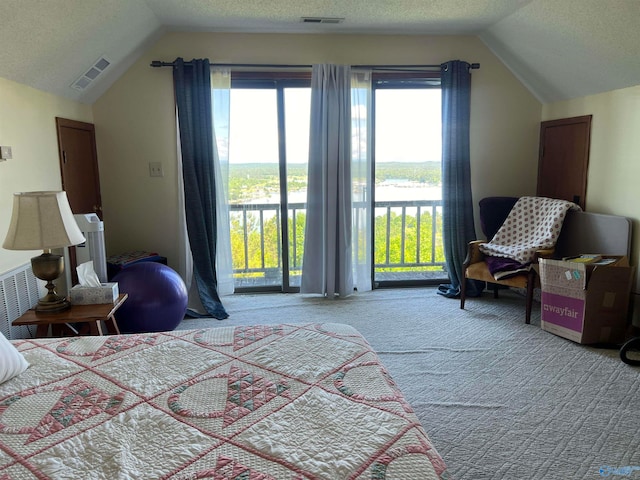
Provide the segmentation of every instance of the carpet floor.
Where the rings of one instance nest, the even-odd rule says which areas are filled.
[[[272,294],[235,295],[222,298],[230,317],[223,321],[208,319],[186,319],[177,328],[185,329],[254,324],[330,322],[349,324],[359,330],[376,351],[414,409],[434,444],[445,460],[452,478],[458,480],[527,480],[592,479],[605,476],[640,478],[640,369],[620,362],[617,350],[597,349],[579,345],[541,330],[539,326],[539,308],[534,308],[531,325],[524,324],[524,298],[506,290],[497,301],[489,294],[468,300],[464,311],[459,309],[459,301],[437,295],[434,288],[376,290],[340,300],[331,300],[300,295]]]

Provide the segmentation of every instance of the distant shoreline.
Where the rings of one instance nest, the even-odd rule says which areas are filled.
[[[376,164],[376,175],[375,196],[377,201],[438,200],[442,199],[440,162],[434,161],[426,162],[384,162]],[[231,204],[280,204],[278,164],[273,163],[252,162],[229,164],[229,196]],[[306,190],[307,163],[302,163],[287,164],[288,186],[290,190],[288,197],[289,203],[306,203]]]

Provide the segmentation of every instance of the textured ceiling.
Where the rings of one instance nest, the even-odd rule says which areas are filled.
[[[173,0],[146,0],[147,5],[152,9],[163,24],[184,29],[255,32],[332,32],[355,33],[445,34],[458,33],[471,34],[478,33],[502,18],[513,13],[530,0],[344,0],[274,0],[267,2],[263,0],[246,0],[233,2],[221,0],[193,0],[186,2],[177,2]],[[299,21],[303,17],[328,17],[345,19],[341,25],[307,25]]]
[[[579,97],[640,84],[640,0],[534,0],[480,34],[481,38],[493,51],[543,103]]]
[[[157,39],[168,30],[192,31],[314,33],[447,34],[478,35],[485,43],[523,82],[539,100],[546,103],[640,84],[640,0],[282,0],[181,0],[0,0],[0,16],[3,26],[0,32],[0,76],[75,100],[92,103]],[[97,60],[104,56],[113,64],[83,92],[70,86]],[[344,17],[341,24],[304,24],[299,20],[303,17]]]

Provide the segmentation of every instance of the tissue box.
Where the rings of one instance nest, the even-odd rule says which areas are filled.
[[[86,287],[78,285],[72,287],[69,293],[70,302],[77,305],[94,304],[105,304],[114,303],[117,299],[119,295],[118,282],[112,282],[110,283],[104,283],[99,287]]]

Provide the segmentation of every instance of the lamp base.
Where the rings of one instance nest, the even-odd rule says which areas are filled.
[[[46,286],[48,293],[39,300],[35,308],[36,312],[44,312],[51,313],[63,311],[70,308],[71,304],[66,298],[59,295],[55,292],[55,284],[52,282],[59,277],[64,270],[64,262],[62,256],[46,252],[41,255],[31,259],[32,269],[35,276],[40,279],[47,282]]]
[[[61,312],[70,308],[72,304],[64,297],[59,297],[55,300],[48,300],[49,295],[47,295],[39,300],[37,304],[34,309],[36,312],[51,313]]]

